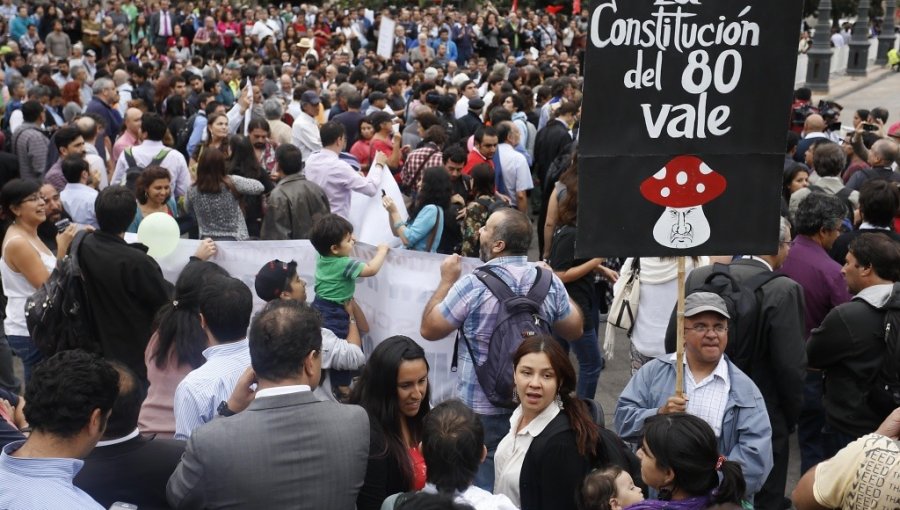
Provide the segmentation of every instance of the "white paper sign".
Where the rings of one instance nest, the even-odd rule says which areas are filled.
[[[396,23],[391,19],[383,15],[380,22],[377,49],[377,54],[386,60],[390,60],[393,53],[394,34]]]

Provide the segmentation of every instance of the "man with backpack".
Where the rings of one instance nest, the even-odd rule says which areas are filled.
[[[719,264],[698,268],[691,272],[686,282],[686,294],[702,289],[714,292],[724,298],[731,312],[727,354],[730,361],[753,380],[764,398],[771,427],[771,449],[774,455],[774,465],[765,484],[752,489],[748,479],[748,494],[758,493],[754,506],[759,509],[783,509],[786,502],[784,497],[788,463],[788,439],[797,422],[803,398],[806,363],[804,344],[804,301],[803,288],[796,282],[778,273],[788,255],[792,244],[790,226],[783,218],[780,225],[779,245],[776,254],[744,256],[728,265]],[[666,352],[675,352],[674,319],[670,324],[666,340]]]
[[[513,208],[495,210],[480,232],[480,258],[486,264],[474,273],[461,277],[461,258],[457,255],[451,255],[442,262],[440,284],[424,309],[420,334],[427,340],[441,340],[459,329],[456,347],[459,365],[459,381],[455,395],[478,414],[485,429],[485,443],[488,453],[476,476],[475,485],[486,490],[493,490],[494,468],[493,455],[501,439],[508,433],[514,404],[511,399],[512,387],[512,354],[526,335],[546,334],[552,329],[553,334],[572,342],[582,336],[582,312],[570,299],[561,281],[547,269],[528,263],[527,253],[532,240],[532,225],[525,214]]]
[[[142,169],[152,164],[161,166],[167,169],[171,175],[173,195],[177,198],[185,195],[191,184],[191,179],[184,156],[178,151],[167,148],[162,142],[167,130],[164,120],[157,114],[145,113],[141,119],[141,144],[124,150],[118,158],[114,174],[109,184],[125,184],[129,179],[129,175],[139,174]]]
[[[900,286],[895,282],[900,282],[900,245],[886,236],[868,232],[851,241],[842,272],[849,291],[855,295],[852,300],[834,308],[812,332],[807,345],[810,366],[825,371],[824,405],[826,416],[825,434],[825,458],[830,457],[853,440],[877,428],[893,409],[900,406],[900,360]]]

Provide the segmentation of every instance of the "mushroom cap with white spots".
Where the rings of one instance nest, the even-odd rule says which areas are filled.
[[[672,159],[661,169],[641,183],[640,190],[643,197],[651,202],[661,206],[677,208],[697,206],[701,206],[719,196],[726,189],[727,183],[724,177],[715,171],[699,158],[688,155],[681,155]]]

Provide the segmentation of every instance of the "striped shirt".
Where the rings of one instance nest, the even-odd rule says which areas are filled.
[[[222,401],[229,398],[242,374],[251,364],[247,338],[240,341],[212,346],[203,351],[206,363],[188,374],[179,384],[176,390],[174,400],[175,428],[176,428],[175,439],[187,440],[194,429],[212,420],[216,415],[217,408]]]
[[[473,350],[478,365],[486,361],[490,341],[499,311],[499,302],[485,285],[473,274],[468,274],[456,282],[438,308],[444,319],[457,328],[461,327]],[[465,344],[460,340],[459,352],[457,396],[478,414],[491,415],[510,414],[508,409],[495,407],[488,400],[478,382],[471,354]],[[487,263],[515,294],[525,295],[534,282],[537,270],[524,256],[497,257]],[[547,297],[542,306],[543,313],[551,324],[567,317],[571,311],[566,290],[561,281],[554,274]]]
[[[11,443],[5,446],[0,454],[0,508],[7,510],[41,510],[51,508],[66,509],[104,509],[94,499],[73,484],[73,479],[83,466],[84,462],[78,459],[62,458],[21,458],[10,456],[24,444],[23,440]]]
[[[712,373],[699,382],[695,381],[687,362],[688,357],[684,356],[684,363],[687,369],[685,379],[685,394],[688,399],[687,408],[688,413],[701,418],[709,424],[713,429],[717,438],[721,437],[721,429],[730,390],[730,381],[728,371],[728,366],[725,356],[721,357],[718,364]],[[674,353],[671,360],[675,360]]]

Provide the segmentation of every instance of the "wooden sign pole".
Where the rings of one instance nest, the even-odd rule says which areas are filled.
[[[684,323],[685,301],[685,256],[677,256],[677,282],[678,286],[677,295],[677,303],[676,354],[676,382],[675,395],[682,399],[684,395]]]

